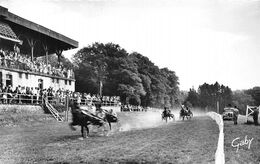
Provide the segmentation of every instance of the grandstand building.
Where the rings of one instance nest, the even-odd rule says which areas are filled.
[[[78,42],[65,36],[40,25],[20,17],[8,11],[8,9],[0,6],[0,82],[1,88],[9,86],[13,88],[22,87],[27,87],[41,89],[53,88],[55,90],[62,89],[64,90],[75,91],[75,79],[73,70],[65,67],[60,61],[62,52],[71,49],[78,48]],[[58,65],[51,65],[48,57],[53,54],[57,55]]]

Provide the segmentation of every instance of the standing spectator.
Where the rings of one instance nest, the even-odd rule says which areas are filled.
[[[7,87],[3,86],[3,91],[2,89],[3,95],[3,103],[6,104],[7,102]]]
[[[237,123],[239,112],[238,108],[235,106],[234,105],[233,112],[233,117],[234,125],[237,125]]]
[[[19,53],[20,55],[20,49],[15,43],[14,48],[14,52],[15,58]]]
[[[258,122],[259,108],[254,108],[253,116],[254,124],[256,125],[260,124]]]

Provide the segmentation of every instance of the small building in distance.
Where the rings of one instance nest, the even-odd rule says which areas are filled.
[[[78,47],[78,42],[61,34],[35,23],[20,17],[8,11],[7,8],[0,6],[0,83],[1,89],[8,87],[17,88],[18,86],[23,88],[44,89],[52,88],[54,90],[64,90],[75,91],[75,77],[72,69],[65,66],[61,61],[62,52],[68,50],[73,49]],[[48,57],[53,54],[57,55],[57,61],[55,65],[49,61]]]

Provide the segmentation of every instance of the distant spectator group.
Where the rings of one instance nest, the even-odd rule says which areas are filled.
[[[91,101],[98,102],[96,101],[102,102],[100,101],[105,102],[113,102],[118,104],[120,101],[120,97],[118,96],[102,96],[102,99],[99,95],[93,94],[93,95],[85,93],[73,92],[71,93],[70,93],[69,97],[71,97],[78,100],[81,103],[85,103],[85,101]]]
[[[7,104],[16,103],[24,103],[37,104],[42,103],[43,99],[47,98],[50,103],[65,103],[66,96],[67,96],[72,99],[77,99],[81,104],[85,104],[88,102],[96,102],[101,101],[101,97],[97,95],[92,95],[85,93],[73,92],[68,90],[62,89],[54,90],[51,86],[47,89],[41,89],[37,87],[29,87],[19,86],[15,88],[9,85],[10,86],[4,87],[0,87],[0,103],[9,103]],[[103,96],[102,98],[102,102],[112,102],[116,104],[120,103],[120,97],[116,96]]]
[[[125,104],[126,105],[121,105],[121,110],[120,108],[121,112],[126,111],[147,111],[147,109],[139,105],[135,105]]]
[[[0,49],[0,66],[9,68],[25,70],[26,71],[36,72],[56,76],[67,78],[72,78],[74,77],[74,73],[72,69],[65,68],[61,63],[59,66],[53,66],[50,64],[46,64],[46,63],[42,61],[37,59],[35,60],[31,60],[31,58],[27,55],[23,55],[17,52],[17,50],[13,52],[14,51],[11,51]]]

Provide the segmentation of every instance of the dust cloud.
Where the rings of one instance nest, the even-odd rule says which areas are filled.
[[[175,118],[173,119],[168,120],[167,124],[165,120],[162,120],[161,116],[162,110],[157,110],[159,109],[151,111],[145,112],[121,112],[118,114],[120,121],[119,127],[119,131],[128,131],[137,129],[150,128],[161,126],[174,123],[180,123],[183,121],[179,118],[179,114],[180,110],[178,109],[173,109],[171,110],[174,115]],[[206,112],[200,109],[192,109],[193,115],[195,117],[202,116],[206,115]]]
[[[119,132],[120,131],[128,131],[136,129],[151,128],[159,126],[166,124],[166,122],[161,120],[163,119],[161,117],[161,112],[157,111],[152,111],[154,112],[147,112],[129,113],[121,113],[120,124]],[[172,118],[171,120],[167,122],[173,122]]]

